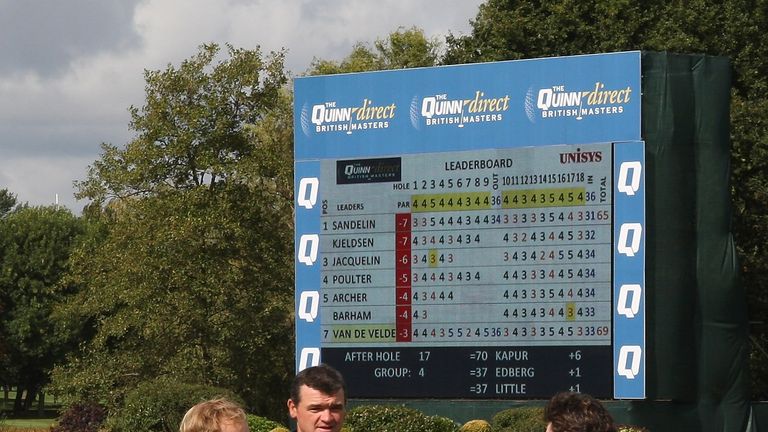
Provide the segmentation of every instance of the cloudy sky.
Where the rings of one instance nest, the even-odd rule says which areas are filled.
[[[101,142],[122,146],[130,139],[128,107],[143,105],[143,71],[177,64],[195,53],[200,44],[209,42],[230,43],[237,47],[252,48],[258,45],[265,51],[288,48],[286,67],[295,74],[305,72],[313,58],[338,60],[346,56],[355,42],[370,43],[401,27],[415,26],[442,40],[449,31],[457,35],[470,33],[469,20],[475,18],[480,0],[0,0],[0,189],[7,188],[21,201],[34,205],[53,205],[58,194],[59,203],[79,213],[85,203],[74,200],[72,182],[84,179],[89,165],[99,157]]]

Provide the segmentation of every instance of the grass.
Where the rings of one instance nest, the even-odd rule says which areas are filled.
[[[38,414],[37,407],[37,400],[33,404],[33,408],[26,412],[21,414],[18,418],[5,418],[12,413],[6,411],[4,414],[3,410],[9,410],[13,407],[13,403],[15,396],[15,391],[9,392],[7,400],[4,400],[4,393],[0,388],[0,432],[48,432],[55,423],[56,419],[56,411],[59,406],[58,402],[51,395],[46,395],[45,402],[45,408],[43,414],[43,418],[36,418]]]
[[[55,419],[5,419],[0,422],[0,432],[49,432],[51,428],[55,423]]]
[[[17,428],[48,428],[54,424],[56,419],[54,418],[48,418],[46,419],[7,419],[3,420],[1,424],[6,427],[11,426]]]
[[[47,427],[43,428],[32,428],[22,427],[6,426],[0,425],[0,432],[50,432],[50,428]]]
[[[6,419],[0,420],[0,432],[49,432],[51,427],[55,424],[55,418],[50,418],[48,419]]]
[[[4,398],[4,393],[0,388],[0,410],[8,410],[12,408],[14,403],[16,392],[12,389],[8,394],[8,398],[6,401]],[[45,409],[57,409],[60,405],[60,401],[55,398],[49,394],[45,394]],[[39,402],[35,401],[31,410],[33,411],[37,409],[37,403]]]

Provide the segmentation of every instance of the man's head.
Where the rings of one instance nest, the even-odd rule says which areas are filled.
[[[290,392],[290,398],[287,402],[290,416],[296,420],[297,426],[297,432],[340,432],[345,415],[346,401],[346,387],[343,378],[339,372],[330,366],[323,364],[302,370],[295,378],[292,384]]]
[[[547,432],[615,432],[615,428],[611,417],[599,401],[586,394],[563,392],[552,397],[545,407],[544,418],[548,423]]]
[[[235,403],[226,399],[220,398],[199,403],[188,410],[181,422],[179,429],[180,432],[249,432],[246,416],[243,410]]]

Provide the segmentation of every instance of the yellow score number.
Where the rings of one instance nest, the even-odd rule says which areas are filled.
[[[496,207],[500,204],[501,197],[495,197],[489,192],[466,192],[462,193],[426,194],[413,195],[411,199],[411,213],[428,212],[452,211],[471,210],[487,210]]]
[[[538,189],[520,190],[513,190],[503,191],[501,195],[501,207],[507,209],[572,206],[580,206],[585,204],[588,198],[585,188],[579,188]]]

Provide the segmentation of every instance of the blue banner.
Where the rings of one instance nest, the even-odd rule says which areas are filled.
[[[295,156],[297,160],[321,158],[387,155],[474,149],[640,140],[640,52],[618,53],[504,62],[301,78],[295,79]]]

